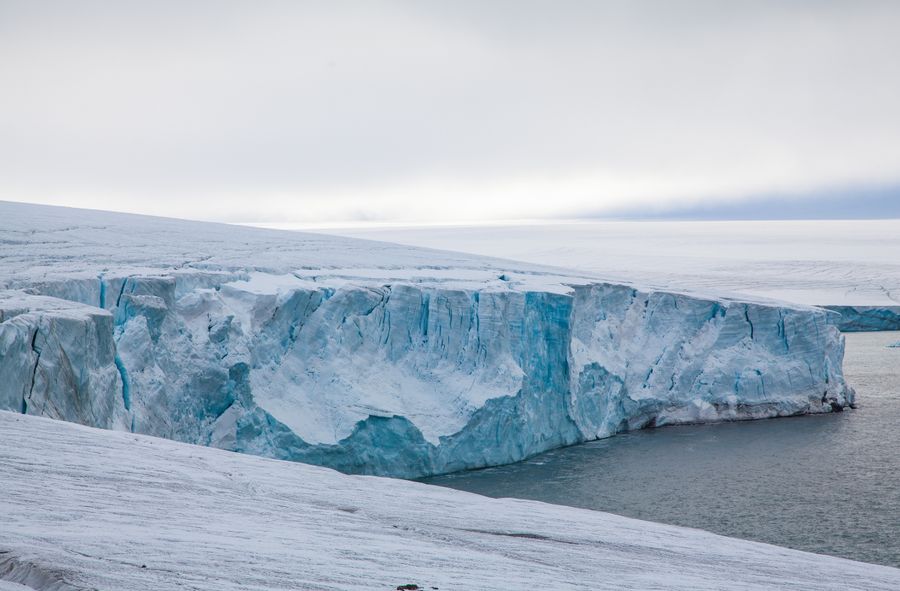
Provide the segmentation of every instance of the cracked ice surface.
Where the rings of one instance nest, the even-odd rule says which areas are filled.
[[[512,462],[552,448],[652,425],[757,418],[838,410],[854,402],[842,375],[843,340],[833,323],[836,315],[819,309],[739,296],[722,297],[613,283],[591,275],[523,263],[353,239],[62,208],[0,202],[0,366],[10,368],[0,389],[1,408],[104,427],[133,431],[272,457],[327,465],[349,472],[417,476]]]
[[[900,588],[900,570],[713,535],[702,531],[640,521],[604,513],[521,500],[497,499],[395,479],[343,475],[328,469],[236,454],[128,433],[106,431],[0,411],[0,591],[81,591],[91,589],[124,589],[135,591],[186,588],[205,591],[392,589],[410,582],[425,588],[480,590],[574,589],[766,590],[770,589],[887,591]]]

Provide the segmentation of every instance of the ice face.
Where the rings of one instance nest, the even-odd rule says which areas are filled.
[[[122,429],[127,426],[120,375],[115,366],[115,345],[113,339],[113,320],[108,312],[64,300],[13,292],[0,292],[0,408],[106,428]]]
[[[329,289],[297,287],[266,293],[247,290],[241,281],[194,288],[177,297],[179,277],[102,278],[102,292],[118,294],[107,312],[85,306],[52,307],[60,299],[25,296],[24,302],[41,311],[20,314],[3,323],[4,363],[22,368],[5,386],[36,384],[23,397],[5,390],[4,407],[93,425],[130,428],[134,431],[257,454],[331,466],[349,472],[415,476],[507,463],[552,448],[652,425],[768,417],[841,409],[854,400],[840,373],[844,344],[828,312],[703,299],[607,284],[574,287],[573,294],[449,290],[402,285]]]
[[[887,331],[900,330],[900,306],[825,306],[829,309],[839,313],[841,317],[838,323],[839,329],[844,332],[877,331]]]
[[[444,253],[389,246],[400,259],[387,260],[371,242],[376,267],[324,267],[329,251],[317,250],[318,264],[284,273],[288,261],[217,263],[212,256],[192,255],[203,262],[150,269],[144,250],[129,253],[129,261],[68,275],[65,268],[53,267],[51,277],[21,272],[0,303],[0,365],[4,368],[0,399],[2,408],[272,457],[331,466],[346,472],[412,477],[513,462],[546,450],[646,426],[830,412],[853,404],[853,393],[842,377],[843,340],[834,323],[838,315],[825,310],[650,290],[483,259],[459,262]],[[172,222],[168,242],[199,249],[220,226]],[[154,231],[153,222],[124,216],[130,238]],[[234,229],[230,239],[252,252],[263,248]],[[295,234],[263,233],[264,238],[292,246]]]

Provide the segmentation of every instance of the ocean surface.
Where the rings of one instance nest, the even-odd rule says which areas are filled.
[[[426,482],[495,497],[513,497],[606,511],[636,518],[703,529],[716,533],[869,562],[900,567],[900,349],[887,346],[900,340],[900,332],[848,334],[844,373],[857,392],[859,409],[834,414],[696,426],[668,427],[646,430],[549,452],[517,464],[430,478]]]

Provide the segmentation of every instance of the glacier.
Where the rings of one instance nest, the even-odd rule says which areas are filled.
[[[119,431],[102,431],[69,423],[0,411],[0,591],[83,591],[101,589],[139,591],[187,589],[198,591],[395,589],[402,584],[417,584],[421,589],[512,590],[632,590],[637,589],[698,590],[740,589],[745,590],[887,591],[900,588],[900,570],[715,535],[704,531],[635,520],[607,513],[515,499],[494,499],[410,481],[340,474],[325,468],[237,454]]]
[[[540,264],[559,265],[621,281],[679,289],[726,291],[825,307],[840,312],[839,328],[844,332],[900,329],[900,219],[864,220],[682,221],[573,221],[445,227],[385,226],[375,225],[328,229],[335,234],[508,258]]]
[[[329,467],[350,473],[416,477],[518,461],[545,450],[651,426],[834,412],[854,405],[855,394],[842,377],[843,340],[833,311],[763,299],[634,286],[559,268],[365,240],[101,212],[0,202],[0,409]]]

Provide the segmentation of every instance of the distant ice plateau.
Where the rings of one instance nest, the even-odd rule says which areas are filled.
[[[346,472],[413,477],[514,462],[546,450],[654,425],[748,419],[836,411],[854,404],[854,393],[842,376],[843,341],[833,312],[751,296],[733,296],[609,281],[592,273],[349,238],[0,202],[0,409],[332,467]]]
[[[669,221],[587,221],[441,227],[372,226],[326,230],[340,235],[467,252],[572,268],[618,280],[671,289],[703,290],[709,293],[734,292],[825,307],[843,314],[839,326],[844,331],[900,330],[900,219],[882,220]]]

